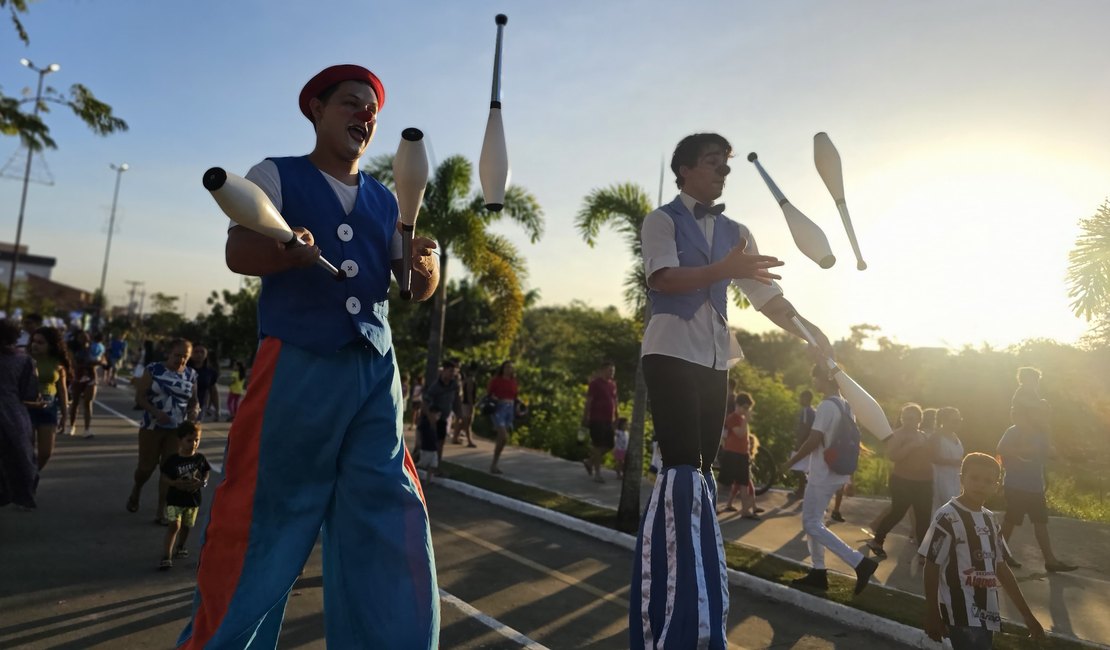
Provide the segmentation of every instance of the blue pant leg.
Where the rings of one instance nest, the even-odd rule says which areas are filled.
[[[427,513],[414,466],[407,458],[401,433],[404,410],[401,399],[400,384],[392,354],[383,357],[372,351],[363,351],[364,363],[360,392],[368,396],[349,427],[340,456],[335,494],[324,525],[324,570],[325,618],[329,648],[378,648],[431,649],[438,648],[439,620],[439,599]]]
[[[715,506],[708,486],[700,472],[689,465],[666,468],[660,476],[648,505],[638,540],[630,604],[630,647],[635,648],[655,648],[683,650],[687,648],[726,648],[724,621],[727,617],[727,578],[724,572],[722,543],[715,515]]]
[[[357,382],[357,359],[349,356],[320,357],[267,338],[261,347],[252,375],[252,387],[229,434],[224,476],[214,496],[199,560],[194,617],[179,639],[179,648],[205,649],[272,648],[276,645],[287,596],[314,545],[334,492],[337,459],[346,429],[357,408],[343,391],[335,389],[336,382]]]

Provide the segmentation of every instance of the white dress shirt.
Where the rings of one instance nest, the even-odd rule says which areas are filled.
[[[675,357],[717,370],[728,369],[743,357],[742,350],[729,329],[725,315],[717,313],[706,295],[706,300],[689,321],[675,314],[660,313],[652,315],[645,330],[641,351],[641,355],[656,354]],[[657,209],[645,217],[641,233],[646,278],[661,269],[680,266],[675,236],[674,221],[661,209]],[[770,299],[783,294],[777,282],[767,285],[753,279],[732,280],[756,309],[761,309]],[[716,216],[711,214],[696,220],[708,244],[712,243]],[[758,247],[749,229],[742,224],[738,224],[741,236],[747,240],[746,253],[758,255]],[[697,201],[683,191],[678,197],[691,213]]]

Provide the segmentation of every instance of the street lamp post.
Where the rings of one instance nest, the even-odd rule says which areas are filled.
[[[19,259],[19,249],[21,242],[21,237],[32,162],[33,149],[28,143],[28,152],[22,189],[21,200],[17,224],[17,229],[7,290],[5,312],[11,313],[16,270]],[[38,73],[38,81],[34,104],[33,114],[36,118],[40,112],[44,75],[60,70],[60,64],[53,63],[44,68],[38,68],[28,59],[22,58],[19,63]]]
[[[123,163],[117,166],[113,163],[109,167],[117,172],[117,174],[108,230],[107,242],[99,290],[99,296],[97,304],[96,321],[96,328],[99,329],[101,321],[102,312],[105,301],[105,294],[106,276],[108,267],[116,210],[121,179],[123,173],[129,169],[128,163]]]

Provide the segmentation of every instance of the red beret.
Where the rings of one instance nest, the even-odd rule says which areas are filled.
[[[311,121],[313,120],[309,105],[311,99],[317,97],[328,88],[343,81],[360,81],[369,83],[375,93],[378,103],[379,112],[384,105],[385,98],[384,87],[378,77],[369,70],[358,65],[346,64],[328,67],[317,74],[306,83],[299,96],[299,106],[302,113]]]

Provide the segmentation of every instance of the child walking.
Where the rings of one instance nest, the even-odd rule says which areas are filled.
[[[613,454],[617,478],[622,480],[625,467],[625,461],[629,440],[629,434],[627,428],[628,423],[627,418],[619,417],[616,421],[616,425],[614,435],[614,445]]]
[[[202,496],[202,488],[207,485],[211,468],[204,455],[197,452],[201,435],[200,425],[186,420],[177,428],[178,448],[177,453],[169,457],[161,466],[162,480],[168,485],[165,517],[169,523],[164,542],[163,557],[158,568],[165,571],[173,567],[173,558],[184,558],[189,556],[185,546],[190,530],[195,524]]]
[[[424,482],[431,484],[439,464],[439,449],[436,426],[442,414],[442,409],[434,403],[429,406],[429,417],[418,417],[417,436],[417,444],[420,450],[415,462],[418,470],[425,470]]]
[[[726,433],[722,446],[720,457],[721,470],[719,480],[720,485],[731,485],[730,495],[724,512],[733,512],[737,510],[733,504],[736,497],[739,493],[742,508],[741,515],[743,519],[760,520],[755,508],[754,489],[750,474],[750,465],[752,448],[749,421],[754,402],[750,394],[743,392],[736,395],[734,410],[726,416],[725,425]]]
[[[1032,613],[1006,560],[1010,553],[994,514],[983,507],[984,502],[997,491],[1002,468],[992,456],[972,452],[963,459],[960,472],[961,494],[944,505],[937,511],[918,551],[927,561],[924,576],[924,588],[926,600],[925,631],[936,642],[949,637],[954,650],[986,650],[993,647],[993,635],[1000,630],[998,589],[1004,590],[1021,614],[1032,638],[1037,641],[1045,640],[1043,628]]]
[[[241,399],[245,391],[246,370],[242,362],[236,360],[231,375],[226,406],[228,413],[227,421],[232,422],[238,410]]]

